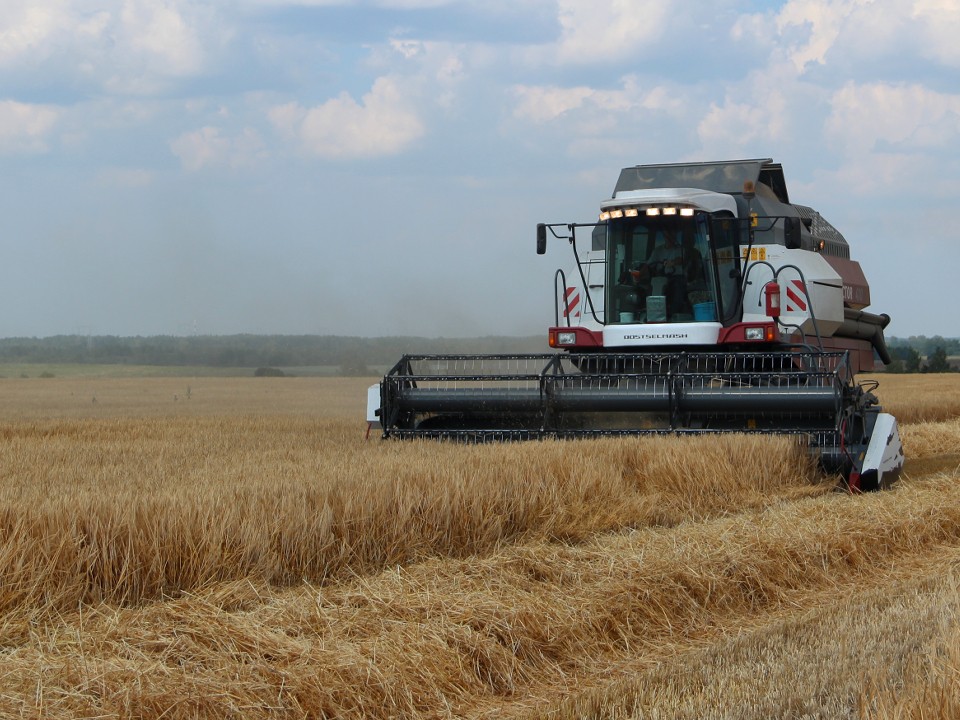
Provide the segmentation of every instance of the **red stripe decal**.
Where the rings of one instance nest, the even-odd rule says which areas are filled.
[[[787,308],[788,311],[807,311],[807,305],[803,298],[805,297],[805,290],[802,282],[798,280],[794,280],[792,283],[799,291],[799,295],[793,288],[788,285],[786,291],[787,298],[797,307],[791,307],[790,301]]]
[[[580,297],[579,293],[574,294],[577,288],[571,287],[566,289],[564,298],[565,300],[564,316],[568,317],[573,314],[580,301]],[[570,295],[574,295],[572,300]],[[579,316],[578,312],[575,316]]]

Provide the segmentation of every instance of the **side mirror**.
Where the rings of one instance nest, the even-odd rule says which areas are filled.
[[[546,250],[547,237],[546,234],[546,225],[543,223],[538,223],[537,228],[537,254],[541,255],[545,254]]]
[[[799,217],[784,217],[784,228],[785,246],[789,249],[801,249],[801,221]]]

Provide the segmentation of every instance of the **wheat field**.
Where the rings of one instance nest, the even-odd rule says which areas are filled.
[[[476,446],[364,439],[365,378],[0,378],[0,717],[261,718],[771,718],[944,718],[958,716],[960,665],[960,376],[879,376],[881,402],[900,418],[908,467],[893,491],[852,497],[821,475],[795,440],[774,437],[630,438]]]

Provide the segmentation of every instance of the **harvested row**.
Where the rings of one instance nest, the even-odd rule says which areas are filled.
[[[345,423],[270,417],[27,423],[7,427],[0,442],[0,613],[44,614],[102,602],[124,606],[189,592],[215,583],[248,578],[281,586],[367,573],[437,555],[458,557],[491,551],[505,542],[542,538],[581,540],[595,533],[627,527],[668,526],[827,491],[833,486],[819,480],[803,450],[791,439],[754,436],[534,443],[473,447],[433,443],[362,443]]]
[[[937,643],[923,655],[913,658],[904,684],[897,684],[885,679],[875,682],[869,688],[871,699],[866,703],[871,709],[871,717],[901,720],[950,720],[960,716],[960,632],[956,618],[948,629],[944,632]],[[958,592],[955,584],[949,601],[957,602]]]
[[[6,688],[0,713],[33,713],[40,695],[50,717],[140,712],[147,717],[265,717],[283,714],[341,718],[486,716],[562,711],[561,717],[582,717],[583,708],[620,709],[624,718],[643,704],[622,684],[609,691],[609,681],[622,681],[695,647],[807,608],[847,608],[868,590],[939,577],[960,558],[960,477],[905,484],[896,491],[860,497],[831,494],[668,528],[646,528],[595,537],[576,545],[538,541],[505,548],[484,557],[439,558],[320,588],[303,586],[282,591],[259,583],[236,582],[138,608],[97,607],[43,628],[4,658]],[[859,638],[890,638],[887,653],[908,651],[919,634],[900,639],[890,631],[910,623],[894,613],[863,613],[857,631],[844,638],[842,622],[828,626],[837,649],[854,654],[863,652]],[[858,703],[856,679],[827,689],[832,695],[818,699],[826,716],[850,715]],[[573,706],[556,706],[558,697],[594,687],[597,694]],[[821,672],[784,656],[784,676]],[[672,715],[668,701],[687,702],[683,697],[653,693],[665,717]],[[782,687],[781,702],[802,700]],[[896,680],[899,667],[872,681]],[[941,627],[935,622],[920,640],[927,641]],[[756,643],[770,636],[758,631]]]
[[[803,611],[788,607],[743,618],[733,633],[726,629],[709,643],[693,641],[687,649],[670,643],[667,655],[655,664],[648,662],[621,668],[621,676],[604,685],[576,692],[533,715],[537,719],[566,720],[588,717],[628,720],[661,716],[681,720],[734,716],[744,720],[766,720],[772,717],[845,718],[919,718],[944,720],[957,717],[958,699],[956,648],[960,601],[953,572],[960,563],[960,549],[954,548],[907,559],[898,558],[894,571],[862,579],[842,597],[833,588],[805,599]]]

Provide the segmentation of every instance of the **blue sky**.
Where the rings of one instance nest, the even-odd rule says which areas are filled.
[[[555,242],[544,258],[534,254],[536,222],[591,222],[624,165],[769,156],[783,163],[792,200],[814,206],[845,235],[872,286],[872,310],[893,316],[889,334],[960,336],[955,296],[960,259],[956,214],[960,189],[960,6],[957,0],[828,0],[672,2],[668,0],[206,0],[4,0],[0,13],[0,294],[0,336],[284,333],[441,335],[538,334],[553,320],[553,271],[571,264],[569,249]]]

